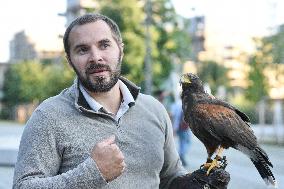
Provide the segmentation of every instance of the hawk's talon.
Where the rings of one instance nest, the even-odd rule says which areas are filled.
[[[212,163],[213,160],[211,158],[207,158],[206,164],[207,163]]]
[[[220,168],[225,169],[228,163],[227,164],[226,156],[222,156],[224,157],[219,161],[222,163],[219,164]]]
[[[207,159],[206,163],[201,165],[200,168],[200,169],[204,169],[202,168],[207,169],[208,169],[208,166],[209,168],[213,160],[211,158],[207,158]]]
[[[200,169],[206,169],[207,171],[206,170],[206,175],[209,175],[210,171],[216,167],[218,168],[225,169],[228,163],[227,162],[226,156],[220,157],[222,156],[216,156],[213,160],[209,158],[207,159],[206,163],[200,166]]]
[[[206,175],[208,176],[210,172],[213,168],[218,167],[219,169],[219,164],[217,159],[215,159],[211,162],[213,163],[207,163],[210,164],[210,165],[207,171]]]
[[[216,156],[214,159],[216,159],[218,161],[222,161],[223,158],[221,156],[217,155]]]

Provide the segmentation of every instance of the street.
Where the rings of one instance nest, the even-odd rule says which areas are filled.
[[[225,150],[224,154],[227,158],[228,162],[228,165],[226,169],[231,175],[231,179],[228,189],[240,189],[244,188],[251,189],[267,189],[267,188],[264,182],[261,178],[256,169],[248,157],[241,153],[233,149]],[[278,187],[279,189],[283,188],[284,180],[284,161],[282,161],[284,154],[284,146],[265,145],[261,145],[262,147],[268,154],[270,159],[274,166],[272,170],[278,182]],[[202,143],[195,138],[193,138],[187,158],[189,162],[189,171],[191,172],[199,168],[206,160],[207,156],[205,148]],[[12,139],[18,141],[23,128],[22,126],[14,125],[10,127],[0,125],[0,153],[3,158],[3,150],[7,150],[4,145],[14,148],[18,144],[13,144]],[[1,165],[0,168],[0,189],[10,189],[12,185],[13,170],[14,170],[13,166],[5,166]]]

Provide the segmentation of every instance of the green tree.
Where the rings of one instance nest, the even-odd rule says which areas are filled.
[[[7,72],[5,76],[4,85],[4,96],[3,101],[10,105],[14,105],[19,103],[23,103],[41,100],[44,94],[44,91],[41,87],[44,79],[44,75],[42,74],[43,66],[37,62],[22,62],[24,63],[13,64]]]
[[[182,18],[178,17],[178,19],[170,0],[152,0],[151,3],[151,19],[152,17],[150,30],[151,34],[151,45],[152,67],[154,87],[158,88],[163,81],[167,78],[172,68],[172,57],[174,56],[181,60],[185,59],[189,54],[189,48],[190,42],[189,37],[185,29],[187,27]],[[145,22],[146,14],[144,9],[146,1],[132,0],[100,0],[97,11],[110,17],[117,23],[121,30],[125,46],[124,50],[125,54],[122,67],[122,74],[139,85],[142,85],[143,90],[144,74],[144,64],[146,52],[145,39]]]
[[[271,56],[271,62],[274,63],[284,63],[284,24],[279,27],[277,32],[274,34],[270,36],[264,37],[262,40],[263,46],[265,46],[268,54]]]
[[[212,93],[212,94],[216,94],[218,86],[224,85],[222,86],[228,87],[228,81],[227,72],[227,68],[226,68],[223,66],[214,61],[202,61],[204,62],[200,62],[198,68],[198,74],[202,81],[208,83],[211,89]]]
[[[66,60],[64,59],[59,65],[57,64],[51,64],[43,68],[43,73],[46,77],[42,84],[43,86],[42,88],[44,89],[45,93],[42,99],[43,100],[51,96],[57,95],[60,91],[67,87],[71,86],[74,80],[75,74],[73,70],[68,64]]]
[[[14,64],[9,68],[5,75],[4,85],[3,90],[4,92],[3,101],[5,105],[12,108],[14,106],[18,104],[36,102],[40,102],[49,97],[57,94],[64,88],[68,87],[72,82],[74,78],[74,74],[70,67],[64,62],[59,65],[49,64],[45,65],[39,62],[30,61],[32,62],[26,62]]]
[[[152,18],[153,26],[157,32],[156,47],[156,56],[153,56],[153,63],[155,67],[156,72],[154,72],[155,76],[154,82],[155,86],[160,86],[165,80],[169,75],[173,67],[173,61],[183,62],[189,58],[190,52],[190,37],[187,30],[189,23],[186,19],[182,17],[177,15],[173,6],[170,0],[156,0],[152,2]]]
[[[265,43],[264,44],[263,39],[254,39],[254,40],[256,47],[256,52],[251,56],[249,61],[250,69],[248,79],[249,79],[249,83],[248,87],[246,91],[246,97],[253,102],[256,103],[262,99],[262,98],[267,96],[268,92],[268,83],[266,78],[263,72],[265,68],[268,64],[272,63],[272,58],[270,49],[270,44]]]
[[[252,102],[256,103],[262,99],[263,97],[267,96],[268,92],[268,85],[265,77],[263,72],[265,65],[255,56],[253,56],[250,61],[250,65],[251,69],[249,73],[249,78],[248,76],[249,81],[249,85],[246,91],[246,97],[252,101]]]
[[[144,31],[141,25],[143,22],[144,17],[142,7],[139,5],[137,0],[105,0],[103,1],[99,1],[100,5],[99,12],[109,17],[115,21],[118,25],[121,31],[123,39],[124,45],[124,55],[122,67],[122,74],[132,81],[138,84],[142,83],[144,79],[143,68],[143,63],[145,55]]]
[[[3,97],[2,101],[9,107],[14,105],[15,103],[20,102],[21,102],[20,93],[21,78],[19,74],[17,74],[17,69],[15,65],[12,65],[7,71],[4,76],[3,93]]]

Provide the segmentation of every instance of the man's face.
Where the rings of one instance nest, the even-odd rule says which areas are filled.
[[[78,25],[74,27],[71,31],[69,35],[70,55],[69,62],[77,74],[79,79],[84,87],[91,92],[106,92],[110,90],[117,82],[120,75],[121,70],[122,48],[122,44],[120,44],[115,40],[109,27],[103,20],[99,20],[95,22],[82,25]]]

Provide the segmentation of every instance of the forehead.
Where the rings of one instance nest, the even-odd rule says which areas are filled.
[[[100,40],[105,39],[114,40],[113,35],[110,28],[107,24],[107,23],[101,20],[99,20],[97,21],[81,25],[78,25],[74,26],[70,32],[69,37],[69,42],[70,46],[72,46],[78,43],[84,43],[100,41]]]

